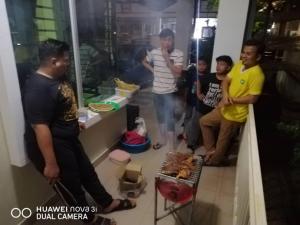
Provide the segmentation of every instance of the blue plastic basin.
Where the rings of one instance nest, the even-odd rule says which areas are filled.
[[[146,142],[142,144],[136,144],[138,145],[130,144],[125,144],[127,143],[123,142],[123,138],[120,142],[121,148],[122,149],[128,152],[129,153],[135,154],[143,152],[149,149],[150,145],[151,145],[151,141],[150,138],[147,137],[146,140]]]

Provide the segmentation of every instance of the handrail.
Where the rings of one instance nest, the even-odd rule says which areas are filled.
[[[250,163],[249,164],[249,185],[250,191],[249,189],[250,205],[250,224],[254,224],[267,225],[265,205],[261,170],[259,155],[257,139],[255,120],[253,105],[249,105],[249,116],[248,118],[249,122],[250,134],[249,136],[250,140],[249,144],[250,149],[249,156]]]
[[[261,171],[257,139],[254,113],[253,109],[253,105],[249,105],[249,112],[248,119],[246,123],[244,128],[240,146],[238,159],[237,166],[237,172],[235,192],[234,215],[234,225],[267,225],[265,205],[263,188]]]

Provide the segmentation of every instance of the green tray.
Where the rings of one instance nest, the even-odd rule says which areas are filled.
[[[109,104],[113,106],[113,109],[110,111],[116,111],[120,109],[120,105],[114,102],[108,101],[101,101],[99,102],[93,102],[91,103],[98,104]]]

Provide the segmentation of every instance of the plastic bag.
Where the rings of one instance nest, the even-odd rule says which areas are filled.
[[[137,133],[138,134],[143,137],[146,137],[147,133],[146,125],[144,119],[140,117],[137,117],[135,121],[135,122],[137,125],[136,131]]]
[[[124,135],[124,143],[130,145],[136,145],[143,144],[147,141],[146,140],[145,136],[143,136],[139,135],[136,131],[127,131]]]

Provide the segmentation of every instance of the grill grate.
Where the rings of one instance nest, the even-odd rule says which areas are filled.
[[[177,212],[179,210],[190,205],[189,216],[186,224],[191,225],[193,216],[196,197],[200,177],[204,160],[201,156],[193,156],[196,160],[195,169],[191,173],[190,177],[188,179],[184,179],[180,178],[178,179],[174,176],[163,174],[162,170],[167,161],[165,160],[162,164],[156,176],[155,181],[155,203],[154,220],[154,224],[157,225],[157,222],[162,219],[171,214],[177,217],[182,224],[185,224]],[[157,208],[158,200],[157,202],[159,184],[160,180],[168,180],[177,184],[185,184],[189,186],[193,189],[192,194],[192,198],[187,202],[178,204],[172,200],[173,203],[169,206],[167,204],[168,198],[163,196],[164,198],[164,209],[165,213],[158,216],[158,206]],[[178,195],[177,200],[181,198]]]
[[[184,179],[180,178],[178,179],[174,176],[164,174],[163,172],[162,174],[162,169],[167,163],[166,159],[162,164],[157,174],[157,176],[170,180],[177,181],[175,182],[185,183],[190,185],[194,185],[197,184],[200,178],[203,162],[203,158],[200,156],[195,156],[196,161],[195,168],[196,166],[195,170],[192,171],[190,176],[188,177],[190,178]]]

